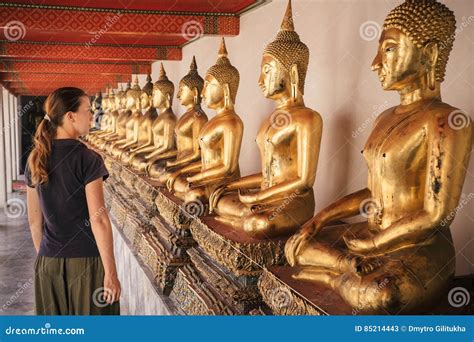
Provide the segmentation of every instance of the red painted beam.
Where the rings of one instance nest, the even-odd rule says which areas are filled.
[[[152,62],[156,60],[181,60],[182,56],[181,48],[177,47],[133,47],[111,46],[94,45],[88,46],[81,44],[50,44],[30,42],[17,42],[3,41],[0,45],[0,57],[8,58],[27,59],[36,59],[64,61],[105,61],[128,62]]]
[[[117,9],[130,11],[130,12],[142,10],[149,12],[154,11],[194,12],[203,12],[220,14],[231,13],[236,13],[258,2],[257,0],[228,0],[224,1],[220,0],[178,0],[162,0],[158,1],[140,0],[129,1],[125,2],[113,0],[102,0],[91,3],[91,0],[9,0],[10,3],[24,4],[28,6],[56,6],[79,7],[84,8],[91,7],[105,9]]]
[[[122,44],[145,44],[140,41],[148,36],[170,36],[182,43],[206,34],[233,35],[239,35],[240,17],[233,15],[216,15],[212,13],[200,14],[173,14],[173,12],[164,12],[160,14],[144,11],[138,13],[120,12],[120,10],[99,11],[92,9],[86,10],[79,8],[70,9],[65,7],[61,9],[37,6],[23,7],[9,3],[0,3],[0,27],[4,28],[0,33],[8,40],[35,40],[35,36],[41,36],[41,32],[56,35],[54,40],[68,42],[68,37],[75,37],[76,41],[80,38],[80,43],[86,44],[111,43],[115,37]]]
[[[0,74],[0,81],[11,81],[34,82],[66,82],[70,81],[85,82],[95,82],[97,81],[114,83],[121,82],[126,82],[130,79],[130,75],[105,75],[83,74],[66,74],[44,73],[24,73],[10,72]]]
[[[117,74],[121,75],[140,74],[147,74],[151,72],[151,64],[121,64],[109,62],[96,63],[76,62],[60,62],[27,60],[23,61],[7,60],[0,60],[0,72],[14,72],[29,73],[46,73],[44,72],[71,74],[99,74],[104,75]]]

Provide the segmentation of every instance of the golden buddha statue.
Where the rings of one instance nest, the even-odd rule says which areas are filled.
[[[176,157],[172,160],[168,160],[165,167],[164,163],[161,163],[161,170],[158,166],[149,171],[151,178],[158,180],[160,183],[165,184],[171,172],[176,170],[200,159],[199,133],[208,119],[201,107],[201,93],[204,85],[204,81],[198,73],[195,57],[193,57],[188,74],[183,77],[180,82],[177,97],[182,105],[186,107],[186,112],[180,117],[175,126],[176,144]]]
[[[408,0],[390,12],[385,21],[377,53],[371,68],[377,72],[384,90],[397,90],[402,103],[379,114],[363,151],[368,167],[368,187],[342,198],[325,208],[288,241],[285,247],[285,255],[290,265],[298,267],[295,278],[322,283],[334,290],[354,308],[363,313],[408,313],[424,311],[436,304],[437,298],[443,294],[455,272],[455,254],[449,226],[456,213],[472,147],[472,127],[470,118],[459,110],[441,101],[440,85],[444,78],[448,57],[453,45],[456,27],[454,14],[445,5],[433,0]],[[328,225],[332,222],[361,214],[369,219],[365,222],[349,225]],[[463,127],[457,124],[459,119],[465,120]]]
[[[128,150],[128,148],[134,144],[138,141],[138,131],[140,123],[143,117],[141,110],[140,95],[141,97],[142,92],[138,82],[138,77],[136,77],[132,88],[127,91],[126,96],[127,100],[126,105],[126,110],[132,113],[126,118],[125,129],[125,138],[117,140],[111,143],[109,150],[111,155],[116,159],[120,160],[122,153]]]
[[[217,114],[204,125],[199,135],[199,142],[201,150],[201,160],[192,163],[172,173],[167,180],[167,187],[170,191],[174,191],[175,195],[187,202],[199,201],[204,204],[214,189],[221,185],[240,178],[239,157],[243,131],[243,123],[239,116],[235,113],[234,106],[240,79],[239,72],[230,62],[223,37],[216,64],[207,71],[203,88],[202,95],[208,108],[216,110]]]
[[[262,165],[262,173],[247,176],[217,188],[210,197],[210,210],[218,214],[217,219],[245,232],[252,237],[259,238],[271,237],[293,233],[314,215],[315,203],[313,189],[316,174],[322,131],[322,119],[318,113],[306,107],[303,99],[305,79],[309,60],[309,49],[300,39],[298,33],[294,29],[291,6],[289,2],[280,30],[274,41],[264,49],[259,84],[265,96],[277,102],[277,108],[263,123],[258,132],[256,141],[260,150]]]
[[[157,117],[156,109],[151,104],[153,89],[153,85],[151,76],[149,73],[147,77],[147,82],[143,88],[140,97],[140,103],[143,113],[143,117],[139,125],[138,129],[135,133],[138,135],[137,142],[129,147],[129,150],[124,153],[121,158],[122,162],[128,165],[131,161],[133,157],[140,153],[144,153],[147,149],[154,146],[153,139],[153,132],[152,130],[154,121]]]
[[[140,172],[144,172],[149,168],[154,168],[159,166],[161,162],[175,155],[174,151],[175,141],[173,132],[176,122],[176,117],[171,109],[174,92],[174,84],[168,78],[162,63],[160,64],[160,75],[158,81],[156,81],[153,87],[152,96],[151,100],[153,107],[159,111],[159,115],[155,117],[151,127],[152,139],[150,144],[141,148],[136,150],[134,155],[130,160],[130,165],[136,170]]]
[[[104,113],[101,121],[100,130],[94,132],[90,132],[87,140],[92,144],[95,145],[104,137],[113,133],[114,129],[114,117],[112,113],[114,108],[111,104],[110,97],[114,95],[112,88],[106,88],[105,96],[103,98],[103,107]]]
[[[126,91],[123,90],[122,85],[115,96],[115,107],[118,112],[118,116],[115,125],[115,134],[107,137],[104,140],[103,138],[101,143],[97,144],[97,147],[101,149],[110,153],[112,148],[118,141],[126,138],[126,124],[132,112],[130,109],[127,109],[127,98],[126,94],[131,88],[131,83],[132,82],[128,81]]]

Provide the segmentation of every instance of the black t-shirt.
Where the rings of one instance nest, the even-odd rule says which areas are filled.
[[[99,252],[91,229],[85,191],[85,185],[102,176],[105,181],[109,175],[101,156],[78,140],[72,139],[54,139],[52,145],[52,149],[50,158],[48,182],[37,186],[40,203],[44,219],[43,230],[43,236],[38,255],[50,257],[63,257],[67,258],[78,257],[90,257],[99,256]],[[32,187],[30,171],[27,165],[25,175],[27,186]]]

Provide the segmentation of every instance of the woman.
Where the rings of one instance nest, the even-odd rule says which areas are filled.
[[[26,170],[28,218],[34,244],[38,255],[35,265],[35,296],[36,314],[41,315],[66,315],[119,314],[120,285],[117,275],[113,249],[113,241],[111,225],[104,203],[103,190],[103,181],[109,176],[101,157],[78,140],[79,137],[88,133],[92,117],[90,100],[83,90],[69,87],[57,89],[49,95],[45,103],[45,115],[35,134],[34,147],[28,159]]]

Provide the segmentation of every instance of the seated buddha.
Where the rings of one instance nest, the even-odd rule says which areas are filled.
[[[180,81],[177,97],[181,104],[186,107],[186,112],[181,116],[177,122],[174,130],[176,138],[176,157],[167,161],[162,158],[162,162],[149,170],[149,176],[153,179],[157,179],[160,183],[165,184],[171,172],[176,170],[200,159],[199,134],[203,126],[208,120],[207,116],[201,108],[201,93],[204,85],[204,81],[198,73],[195,57],[193,57],[189,72]]]
[[[112,148],[117,142],[126,138],[126,125],[132,113],[133,101],[131,101],[129,106],[127,106],[128,99],[127,98],[127,93],[131,88],[131,84],[130,80],[127,84],[127,87],[125,91],[121,87],[115,96],[115,106],[117,109],[119,114],[117,118],[116,125],[115,134],[106,138],[107,139],[102,139],[102,143],[98,145],[98,149],[99,148],[110,153]]]
[[[160,112],[155,118],[151,126],[152,140],[150,145],[137,149],[130,160],[130,164],[132,168],[140,172],[144,172],[150,167],[175,155],[174,150],[175,144],[175,140],[173,132],[176,121],[176,118],[171,107],[174,93],[174,85],[167,76],[162,63],[160,66],[160,76],[153,86],[152,97],[152,105]]]
[[[93,139],[93,143],[96,147],[104,141],[108,140],[116,135],[116,128],[117,121],[119,114],[118,109],[115,103],[115,94],[112,88],[109,88],[109,92],[106,100],[107,110],[107,126],[105,130],[97,135]]]
[[[305,80],[309,59],[309,49],[300,39],[294,29],[291,6],[289,2],[278,36],[264,49],[259,84],[265,96],[278,104],[275,111],[265,119],[258,132],[256,140],[260,151],[263,172],[241,178],[217,188],[211,195],[209,203],[211,212],[217,213],[216,219],[232,226],[255,238],[266,238],[293,233],[314,215],[315,201],[313,191],[319,154],[322,130],[322,119],[318,113],[305,106],[303,98]]]
[[[103,97],[102,98],[102,109],[104,113],[102,116],[101,123],[100,121],[99,129],[95,131],[90,131],[88,135],[86,136],[86,140],[92,144],[94,144],[94,141],[98,138],[106,134],[110,133],[111,126],[110,123],[111,119],[110,116],[109,103],[108,98],[109,88],[106,88],[106,90]]]
[[[133,85],[131,89],[127,91],[126,98],[127,96],[127,110],[131,110],[132,114],[127,118],[125,128],[126,135],[124,139],[116,140],[118,141],[113,142],[111,148],[110,146],[111,155],[118,160],[120,160],[123,153],[128,150],[129,147],[137,143],[138,136],[136,133],[143,118],[141,107],[140,98],[142,92],[138,82],[138,77],[136,77]]]
[[[213,190],[217,187],[230,181],[240,178],[239,157],[243,131],[243,125],[242,121],[235,111],[234,106],[240,79],[238,70],[230,63],[224,39],[222,39],[217,61],[207,72],[203,88],[202,95],[208,108],[216,110],[216,115],[203,126],[198,138],[201,150],[201,159],[175,171],[169,177],[167,181],[167,188],[180,198],[186,202],[198,201],[205,204]]]
[[[134,139],[138,142],[128,147],[130,149],[122,154],[121,161],[128,166],[133,157],[145,149],[149,147],[153,146],[153,134],[152,130],[154,121],[157,117],[156,109],[151,104],[151,98],[153,90],[153,85],[150,74],[148,74],[146,83],[142,89],[142,92],[140,96],[140,103],[143,113],[143,117],[139,124],[138,129],[133,133],[137,135]]]
[[[290,266],[297,266],[295,278],[324,284],[338,293],[348,304],[364,313],[413,313],[431,308],[447,289],[455,271],[455,252],[449,227],[456,213],[472,147],[472,127],[470,118],[465,113],[441,101],[440,85],[444,78],[449,54],[452,48],[456,29],[455,16],[445,5],[433,0],[408,0],[391,11],[384,23],[377,53],[371,68],[377,72],[384,90],[397,90],[400,95],[400,104],[383,112],[377,117],[363,151],[368,168],[368,184],[366,188],[346,196],[327,206],[287,242],[284,251]],[[350,225],[329,225],[333,222],[362,214],[368,221]],[[459,125],[459,119],[464,120],[465,125]]]

